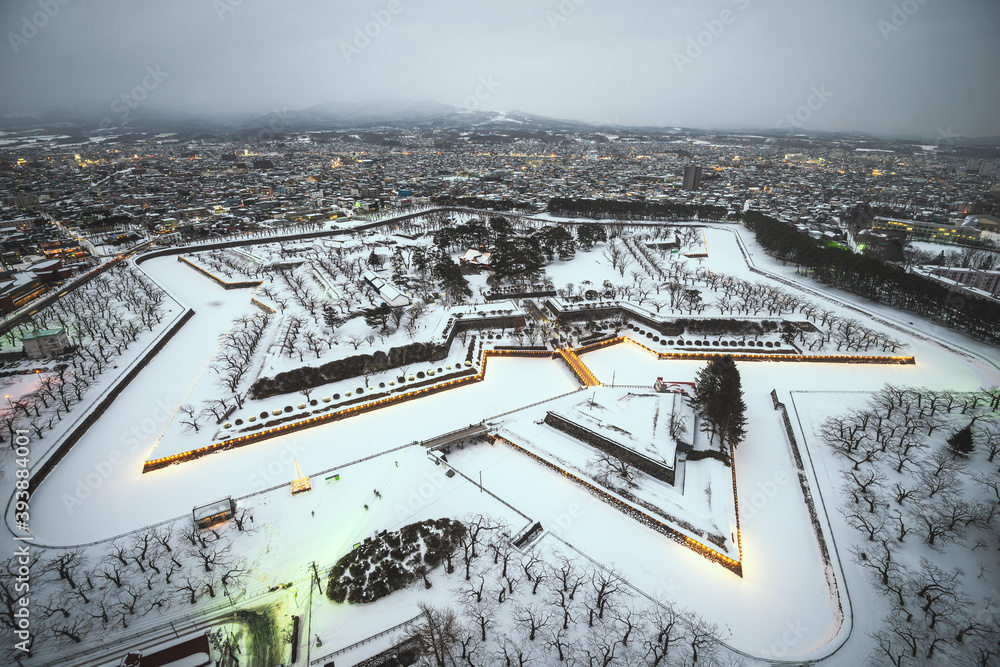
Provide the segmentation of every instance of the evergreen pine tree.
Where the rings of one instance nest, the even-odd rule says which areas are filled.
[[[696,376],[696,392],[695,405],[707,429],[720,435],[722,445],[736,446],[746,436],[746,406],[744,402],[740,374],[731,355],[712,359]]]
[[[974,445],[972,431],[972,423],[970,423],[950,436],[947,440],[948,445],[956,456],[968,456],[973,450]]]

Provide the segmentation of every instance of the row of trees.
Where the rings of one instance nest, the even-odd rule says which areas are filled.
[[[20,322],[5,334],[11,345],[17,345],[22,336],[34,330],[60,327],[65,328],[71,341],[79,346],[94,345],[103,350],[113,349],[118,354],[144,330],[151,330],[162,321],[165,314],[164,304],[166,297],[162,290],[137,269],[125,263],[119,263],[25,320]]]
[[[1000,329],[995,325],[1000,319],[1000,306],[997,302],[954,291],[942,284],[925,277],[913,274],[869,256],[858,255],[846,250],[821,244],[804,232],[759,212],[749,211],[744,216],[745,225],[754,232],[757,240],[768,252],[782,260],[808,270],[819,281],[889,305],[935,319],[950,327],[965,331],[971,335],[994,344],[1000,343]]]
[[[652,253],[641,236],[633,234],[612,235],[604,251],[605,259],[623,276],[634,258],[654,282],[647,282],[639,271],[631,271],[632,283],[614,285],[606,281],[602,295],[613,298],[623,297],[642,305],[647,302],[658,314],[662,312],[703,313],[712,306],[725,315],[756,316],[779,316],[800,313],[819,326],[815,328],[802,326],[789,328],[784,341],[790,344],[796,341],[813,352],[831,345],[838,351],[867,352],[873,348],[895,353],[905,347],[898,339],[864,325],[855,319],[838,316],[833,310],[825,309],[795,293],[778,286],[749,281],[724,273],[709,271],[700,267],[693,270],[683,261],[666,261]],[[715,294],[715,299],[708,302],[698,286],[703,286]]]
[[[824,441],[848,462],[843,487],[845,521],[858,531],[859,541],[850,549],[857,562],[871,572],[877,590],[884,596],[891,611],[880,627],[871,633],[876,645],[873,661],[894,666],[948,664],[992,665],[1000,658],[1000,598],[989,587],[995,565],[997,521],[1000,516],[1000,428],[995,420],[1000,391],[957,393],[888,385],[874,395],[867,406],[826,420],[819,429]]]
[[[158,615],[178,606],[194,604],[202,600],[242,594],[250,568],[246,559],[236,553],[240,547],[236,535],[253,532],[252,515],[248,509],[240,509],[234,521],[219,529],[199,530],[192,525],[170,524],[141,530],[96,547],[46,551],[33,548],[30,562],[31,648],[50,654],[67,651],[93,636],[127,629],[140,619]],[[23,588],[18,588],[18,559],[9,559],[0,569],[0,627],[10,637],[18,626],[18,600],[24,596]],[[25,656],[8,641],[0,650],[6,664],[14,664]]]
[[[325,363],[318,367],[307,366],[280,373],[271,378],[261,377],[250,388],[250,398],[259,399],[282,394],[295,392],[354,377],[366,376],[393,368],[440,360],[446,357],[448,350],[447,346],[430,343],[415,342],[407,345],[391,348],[387,353],[380,350],[372,354],[363,354],[335,360]]]
[[[191,404],[184,404],[179,407],[180,421],[185,430],[199,431],[201,419],[214,419],[217,424],[222,422],[234,407],[242,407],[241,384],[252,367],[255,354],[271,320],[271,316],[266,313],[254,316],[245,316],[237,319],[230,331],[225,334],[218,350],[209,367],[217,375],[216,385],[220,392],[218,397],[205,400],[199,408]]]
[[[456,207],[476,209],[508,211],[523,211],[527,213],[533,212],[532,204],[509,199],[505,200],[486,200],[475,197],[469,197],[445,195],[440,195],[432,198],[433,203],[437,206],[448,207]]]
[[[7,334],[14,340],[36,328],[63,326],[75,346],[63,361],[37,375],[38,387],[17,397],[9,397],[0,410],[1,437],[12,443],[16,429],[25,428],[31,431],[35,438],[40,438],[59,423],[73,407],[83,401],[87,390],[96,384],[105,370],[133,344],[144,330],[152,330],[161,323],[167,312],[164,293],[132,266],[119,264],[35,314],[31,324],[20,324]]]
[[[512,546],[508,526],[481,516],[469,519],[453,559],[446,561],[447,584],[452,590],[452,605],[420,605],[421,615],[407,631],[407,638],[420,649],[423,664],[444,667],[455,665],[528,667],[554,664],[637,667],[642,666],[738,664],[738,660],[719,643],[720,633],[717,626],[667,600],[652,601],[636,592],[615,569],[597,566],[570,549],[544,560],[536,550],[519,551]]]
[[[726,211],[723,207],[666,202],[601,200],[593,199],[574,199],[557,197],[550,200],[547,211],[554,215],[572,217],[588,217],[600,219],[649,220],[707,219],[718,220],[725,218]]]

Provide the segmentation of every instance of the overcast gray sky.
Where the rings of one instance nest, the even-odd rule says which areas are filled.
[[[1000,135],[1000,3],[995,0],[355,0],[3,0],[0,14],[4,38],[0,63],[4,111],[59,105],[84,106],[107,114],[115,100],[145,86],[137,95],[149,107],[238,112],[304,108],[328,100],[361,100],[390,97],[531,112],[561,118],[633,125],[679,125],[708,128],[775,127],[779,122],[808,130],[854,130],[873,133],[935,136],[939,130],[965,136]]]

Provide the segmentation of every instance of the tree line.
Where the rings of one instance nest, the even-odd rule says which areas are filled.
[[[565,547],[543,558],[538,549],[520,550],[514,546],[510,526],[482,515],[467,518],[464,529],[438,562],[445,567],[441,577],[428,578],[428,568],[420,572],[425,589],[442,584],[450,588],[451,600],[438,595],[438,604],[418,603],[422,615],[408,626],[399,649],[413,646],[420,655],[418,664],[439,667],[466,665],[470,667],[517,666],[555,664],[628,667],[679,665],[733,665],[735,657],[721,643],[722,631],[716,625],[666,599],[653,600],[640,595],[615,568],[603,568]],[[399,546],[392,555],[387,546],[382,546],[384,561],[406,558]]]
[[[948,326],[993,344],[1000,344],[1000,303],[955,291],[937,281],[910,273],[869,256],[859,255],[840,248],[827,246],[789,225],[760,212],[750,211],[745,214],[744,222],[767,252],[785,262],[792,263],[808,271],[818,281],[888,305],[934,319]]]
[[[300,391],[350,378],[369,375],[394,368],[444,359],[448,352],[448,346],[429,343],[415,342],[410,344],[391,348],[387,353],[380,350],[372,354],[363,354],[335,360],[325,363],[318,367],[307,366],[280,373],[271,378],[263,377],[256,381],[250,389],[250,398],[257,399]]]
[[[30,429],[35,438],[42,438],[46,431],[53,430],[75,405],[81,403],[90,388],[98,385],[105,370],[111,367],[144,332],[154,330],[164,319],[168,311],[165,293],[135,268],[125,264],[120,264],[34,314],[29,322],[21,322],[4,335],[11,345],[18,345],[23,337],[33,330],[57,327],[64,328],[72,345],[61,362],[37,375],[37,388],[13,398],[9,397],[0,412],[0,442],[7,440],[13,445],[15,432],[19,428]]]
[[[587,217],[599,219],[650,220],[691,219],[695,218],[719,220],[725,218],[727,211],[724,207],[669,202],[629,201],[587,199],[576,199],[557,197],[551,199],[548,206],[548,212],[554,215],[568,217]]]
[[[236,537],[253,531],[251,509],[241,507],[232,521],[222,526],[205,530],[198,529],[189,520],[142,529],[108,542],[101,549],[32,550],[30,565],[31,634],[27,658],[37,650],[50,654],[64,653],[91,637],[124,631],[148,616],[156,617],[177,607],[232,595],[242,597],[252,566],[239,552],[242,548]],[[18,560],[11,558],[0,569],[0,626],[11,638],[19,623],[15,614],[25,590],[19,586]],[[0,651],[0,657],[8,664],[19,663],[25,656],[9,641]]]

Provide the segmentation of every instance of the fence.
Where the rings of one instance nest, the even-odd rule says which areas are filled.
[[[342,654],[399,630],[414,623],[424,615],[421,613],[406,621],[389,628],[369,637],[310,661],[309,665],[325,664],[336,656]]]

